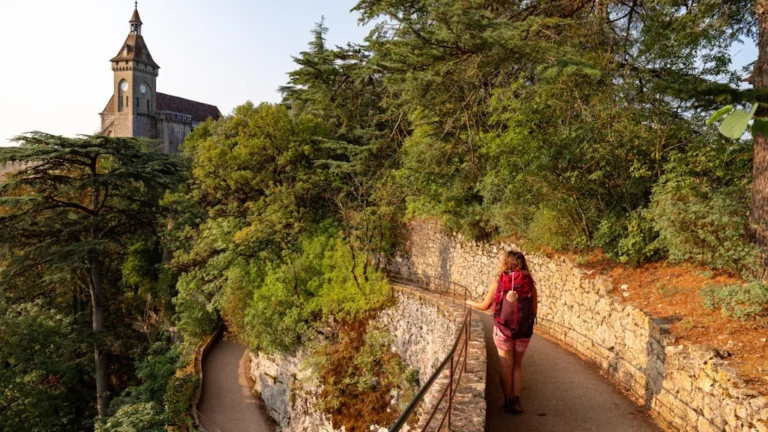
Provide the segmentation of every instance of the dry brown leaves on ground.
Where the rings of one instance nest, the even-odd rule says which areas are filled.
[[[634,267],[616,264],[600,253],[594,253],[581,267],[613,278],[614,294],[618,302],[631,304],[656,317],[666,318],[674,322],[670,331],[680,345],[698,344],[714,348],[724,356],[747,382],[757,390],[764,391],[768,385],[768,327],[764,321],[743,321],[725,316],[720,311],[706,308],[700,290],[708,285],[730,285],[744,283],[739,277],[723,272],[715,272],[688,264],[674,265],[666,263],[655,263]],[[624,296],[621,292],[629,292],[628,297]]]

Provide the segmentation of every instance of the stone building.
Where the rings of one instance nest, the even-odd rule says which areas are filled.
[[[136,6],[130,21],[130,33],[116,56],[110,60],[114,76],[112,96],[101,114],[101,134],[109,136],[134,137],[146,137],[161,140],[163,151],[170,153],[178,152],[180,146],[188,134],[200,123],[210,118],[218,119],[221,115],[219,109],[215,106],[157,92],[157,79],[160,67],[153,59],[141,33],[143,24]]]

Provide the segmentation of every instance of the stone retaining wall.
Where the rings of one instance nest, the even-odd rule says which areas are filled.
[[[687,347],[676,344],[667,331],[669,324],[664,319],[651,317],[635,307],[615,301],[612,295],[613,283],[606,277],[594,277],[563,258],[552,259],[534,254],[526,254],[539,291],[539,330],[570,347],[583,357],[596,363],[609,376],[623,385],[636,402],[645,406],[661,425],[671,430],[690,431],[768,431],[768,397],[749,390],[716,351],[700,346]],[[502,250],[517,249],[513,244],[489,244],[465,241],[462,237],[447,234],[435,223],[420,221],[411,224],[407,241],[400,256],[389,264],[395,271],[430,274],[466,285],[475,299],[482,299],[494,280]]]
[[[419,369],[422,382],[433,373],[450,350],[457,335],[463,314],[463,307],[433,293],[402,287],[395,287],[396,304],[381,312],[374,321],[391,333],[394,339],[393,350],[400,354],[408,364]],[[255,384],[254,390],[260,394],[271,416],[283,432],[302,431],[335,431],[328,417],[315,408],[321,388],[319,383],[314,380],[311,372],[303,367],[304,353],[287,356],[271,356],[251,353],[251,376]],[[472,321],[467,370],[463,375],[456,396],[452,427],[454,431],[480,432],[484,430],[485,414],[485,389],[486,355],[483,339],[482,325],[476,318]],[[445,370],[426,397],[420,410],[428,411],[435,403],[448,382],[448,371]],[[385,425],[379,425],[371,430],[386,431]],[[427,416],[420,415],[423,422]]]
[[[394,336],[394,348],[405,360],[408,364],[419,369],[422,384],[431,376],[449,352],[459,334],[466,311],[463,304],[426,291],[396,285],[397,302],[395,306],[383,311],[376,321]],[[470,329],[470,342],[467,348],[467,370],[462,374],[454,400],[452,415],[451,430],[457,431],[476,432],[484,432],[486,415],[485,386],[487,363],[482,323],[478,318],[472,317]],[[449,383],[449,366],[442,373],[425,397],[418,416],[421,420],[416,430],[422,429],[430,412]],[[438,413],[438,423],[445,409],[441,409]],[[457,363],[461,356],[457,351]]]

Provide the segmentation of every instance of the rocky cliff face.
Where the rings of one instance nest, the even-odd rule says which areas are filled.
[[[383,311],[374,319],[374,323],[391,333],[394,341],[392,349],[403,357],[408,364],[419,369],[422,382],[434,372],[451,348],[460,329],[463,315],[463,307],[433,294],[400,287],[395,289],[396,300],[393,306]],[[260,353],[251,355],[251,376],[255,384],[254,390],[260,394],[272,417],[283,432],[315,431],[330,432],[344,429],[334,429],[330,418],[316,408],[321,387],[304,364],[305,353],[300,352],[292,355],[270,356]],[[484,391],[485,387],[485,351],[480,321],[473,323],[468,368],[464,375],[457,399],[461,399],[460,407],[453,417],[459,431],[480,432],[484,429],[485,411]],[[447,369],[425,398],[425,402],[420,409],[427,412],[437,403],[439,395],[448,383]],[[385,432],[388,425],[371,425],[371,430]]]
[[[251,367],[251,377],[254,382],[254,390],[260,394],[272,418],[278,423],[280,430],[285,432],[314,431],[330,432],[335,431],[329,418],[315,407],[321,387],[312,377],[311,371],[302,367],[305,356],[303,352],[291,355],[277,355],[271,356],[260,353],[250,353]]]

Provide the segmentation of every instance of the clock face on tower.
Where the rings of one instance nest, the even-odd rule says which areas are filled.
[[[146,86],[142,84],[140,87],[140,90],[142,94],[145,94],[147,90]]]
[[[129,87],[127,82],[123,82],[121,85],[121,89],[124,91],[127,91]]]

